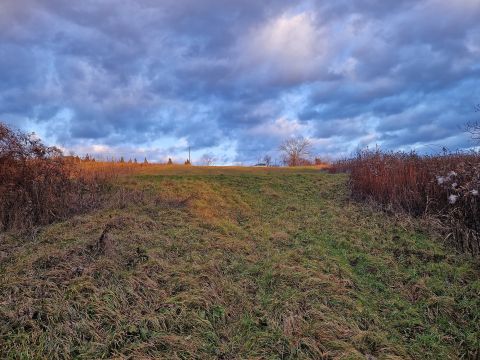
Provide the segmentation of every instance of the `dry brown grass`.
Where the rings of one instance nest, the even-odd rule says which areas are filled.
[[[325,170],[331,166],[326,163],[313,165],[290,167],[269,167],[233,166],[197,166],[173,164],[174,165],[151,163],[143,164],[96,161],[79,161],[77,163],[80,169],[87,174],[91,174],[91,176],[114,178],[126,175],[211,175],[239,173],[250,174],[289,173],[296,172]]]

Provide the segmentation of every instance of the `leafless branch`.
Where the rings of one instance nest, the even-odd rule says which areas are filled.
[[[310,156],[312,144],[308,139],[302,137],[298,137],[294,138],[287,139],[280,145],[279,149],[283,154],[284,163],[289,166],[298,166],[303,165],[309,163],[308,157]]]

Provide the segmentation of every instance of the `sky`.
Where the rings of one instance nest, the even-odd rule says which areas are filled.
[[[480,0],[316,0],[231,0],[0,0],[0,120],[16,128],[37,134],[47,143],[81,155],[88,153],[106,157],[116,156],[163,161],[169,157],[184,162],[190,147],[194,161],[206,153],[214,156],[216,164],[252,164],[268,154],[278,159],[278,146],[285,138],[303,136],[312,140],[315,155],[330,159],[348,156],[358,148],[379,146],[386,150],[438,151],[444,146],[452,150],[469,148],[473,145],[463,130],[464,123],[480,118],[473,109],[480,101]]]

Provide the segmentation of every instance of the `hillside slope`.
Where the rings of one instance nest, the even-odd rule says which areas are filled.
[[[223,169],[203,172],[197,169],[193,172],[130,176],[117,185],[104,209],[43,228],[27,237],[11,234],[0,235],[0,358],[60,358],[273,359],[455,358],[473,356],[479,348],[480,318],[480,268],[478,263],[441,246],[413,223],[404,224],[348,201],[345,176],[325,174],[310,170],[288,171],[240,171]]]

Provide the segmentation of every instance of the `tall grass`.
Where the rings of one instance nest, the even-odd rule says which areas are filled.
[[[415,153],[393,152],[383,152],[379,149],[359,151],[355,157],[338,162],[332,166],[332,172],[350,172],[350,183],[352,196],[357,200],[372,200],[384,206],[405,211],[415,216],[420,216],[425,214],[437,216],[445,227],[446,236],[459,250],[476,255],[480,254],[480,154],[474,152],[466,153],[454,153],[435,156],[421,156]]]

